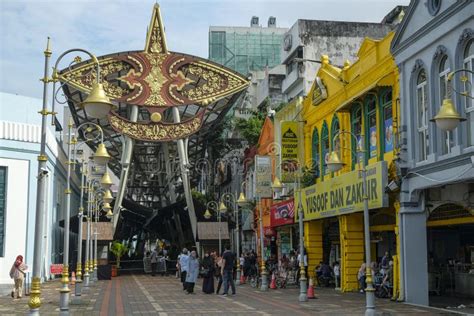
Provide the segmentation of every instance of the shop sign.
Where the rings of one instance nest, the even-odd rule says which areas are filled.
[[[56,275],[58,274],[62,274],[63,266],[63,264],[51,264],[50,267],[50,274]]]
[[[257,155],[255,158],[256,182],[256,195],[260,198],[272,198],[273,194],[271,186],[272,182],[272,171],[271,156],[261,156]]]
[[[283,121],[281,124],[281,152],[282,156],[281,173],[281,180],[284,182],[294,182],[294,176],[297,170],[298,162],[299,145],[298,136],[298,122],[288,121]]]
[[[302,204],[304,212],[304,220],[310,220],[329,217],[361,211],[364,209],[362,172],[355,170],[303,189],[301,193],[302,197]],[[374,209],[388,206],[388,197],[385,191],[387,184],[387,165],[386,160],[367,166],[367,192],[369,209]]]
[[[314,82],[314,88],[312,94],[312,106],[316,106],[321,103],[321,102],[327,98],[327,91],[320,77],[316,77],[315,81]]]
[[[275,204],[271,206],[270,219],[271,227],[275,227],[294,223],[294,199],[289,200],[285,201]]]

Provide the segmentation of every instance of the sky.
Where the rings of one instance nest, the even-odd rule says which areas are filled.
[[[42,84],[38,79],[43,77],[44,67],[44,52],[47,36],[51,36],[52,56],[51,63],[55,63],[61,53],[72,48],[82,48],[88,50],[97,56],[118,52],[144,49],[146,32],[156,0],[0,0],[0,91],[38,98],[42,98]],[[409,0],[169,0],[159,1],[169,50],[208,58],[208,34],[209,26],[249,26],[251,17],[258,16],[265,27],[269,16],[276,16],[278,27],[290,27],[299,19],[375,22],[380,22],[387,13],[397,5],[408,5]],[[58,67],[63,69],[76,55],[72,54],[69,59],[65,57]]]

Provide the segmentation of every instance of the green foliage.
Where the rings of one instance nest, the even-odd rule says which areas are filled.
[[[193,199],[197,201],[204,206],[206,206],[207,202],[210,200],[209,197],[197,191],[193,190],[191,192]]]
[[[123,245],[120,241],[113,241],[111,246],[110,251],[114,254],[117,259],[117,268],[121,267],[120,266],[120,258],[125,254],[126,254],[128,250],[129,250],[127,246]]]
[[[301,184],[302,188],[304,188],[315,184],[318,176],[318,172],[317,170],[306,167],[303,167],[302,170]]]
[[[249,119],[244,119],[240,118],[236,119],[235,126],[239,131],[244,138],[246,139],[250,146],[256,145],[258,142],[263,125],[265,118],[265,114],[261,112],[253,112]]]

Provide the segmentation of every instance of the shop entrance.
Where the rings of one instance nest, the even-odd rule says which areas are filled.
[[[427,223],[428,279],[429,283],[430,305],[443,308],[452,307],[457,307],[461,305],[468,306],[474,303],[474,216],[468,211],[455,205],[450,204],[438,208],[431,213]]]
[[[337,217],[335,218],[328,218],[323,220],[322,227],[322,249],[323,247],[322,259],[323,265],[328,265],[331,271],[333,271],[334,264],[336,261],[340,263],[341,261],[340,238],[339,221]],[[321,268],[321,265],[318,261],[318,265],[316,267],[316,274],[319,280],[319,285],[330,286],[335,286],[334,274],[332,272],[331,276],[326,275],[327,267]]]

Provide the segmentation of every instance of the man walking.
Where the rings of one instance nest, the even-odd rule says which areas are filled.
[[[232,295],[236,294],[235,284],[233,278],[233,270],[235,263],[236,258],[234,253],[230,251],[230,246],[226,244],[225,249],[225,250],[222,257],[223,259],[222,265],[221,272],[223,276],[224,290],[223,296],[227,296],[229,286],[229,282],[230,283],[232,290]]]
[[[181,255],[179,260],[179,264],[181,269],[181,282],[183,285],[183,290],[186,290],[186,277],[188,269],[189,258],[188,251],[186,248],[184,248]]]

